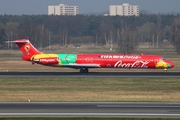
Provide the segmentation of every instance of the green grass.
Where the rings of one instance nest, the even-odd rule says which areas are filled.
[[[40,49],[38,50],[44,53],[105,53],[120,54],[124,54],[122,53],[118,50],[118,47],[114,47],[112,51],[110,51],[110,47],[106,46],[86,46],[84,47],[77,48],[73,47],[72,48],[70,47],[61,47],[57,49],[50,49],[52,50],[44,49]],[[179,56],[173,47],[169,47],[171,48],[138,48],[133,51],[132,54],[142,54],[140,53],[147,54],[154,54],[161,55],[165,57],[175,57]],[[0,55],[8,57],[9,56],[18,56],[18,57],[22,55],[21,51],[17,48],[16,50],[0,50]]]
[[[0,78],[0,101],[26,101],[30,99],[32,101],[71,101],[112,101],[110,102],[117,101],[137,101],[168,102],[166,101],[175,102],[180,102],[180,83],[179,78],[35,78]]]

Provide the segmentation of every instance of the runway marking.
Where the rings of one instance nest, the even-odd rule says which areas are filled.
[[[159,117],[157,116],[161,117],[159,116],[163,117],[162,116],[166,117],[170,116],[169,117],[171,116],[176,117],[180,117],[180,114],[162,114],[146,113],[0,113],[0,117],[5,117],[20,116],[32,116],[30,117],[36,116],[40,117],[43,116],[41,117],[48,116],[69,116],[67,117],[74,116],[82,117],[85,116],[154,116]]]
[[[86,74],[81,74],[77,72],[0,72],[0,77],[33,77],[31,76],[36,77],[92,77],[100,77],[98,78],[107,77],[111,77],[122,78],[129,77],[127,78],[132,78],[136,77],[141,78],[149,77],[154,78],[179,78],[180,76],[180,72],[170,72],[166,73],[162,72],[90,72]]]
[[[180,106],[133,106],[119,105],[97,105],[97,107],[102,107],[100,108],[107,107],[120,108],[120,107],[127,108],[133,108],[131,107],[136,108],[171,108],[172,107],[179,108]]]

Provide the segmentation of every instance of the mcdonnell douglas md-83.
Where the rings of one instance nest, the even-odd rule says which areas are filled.
[[[142,54],[138,55],[134,54],[67,54],[47,54],[40,52],[31,44],[29,40],[25,39],[18,39],[18,40],[11,41],[15,43],[16,43],[22,52],[23,53],[22,60],[29,61],[31,61],[33,65],[34,64],[38,64],[47,66],[62,67],[67,67],[76,69],[80,69],[80,73],[85,73],[89,72],[88,68],[126,68],[130,69],[135,68],[140,69],[164,69],[164,72],[167,72],[167,69],[174,67],[174,64],[170,61],[166,59],[161,56],[155,55],[146,55]]]

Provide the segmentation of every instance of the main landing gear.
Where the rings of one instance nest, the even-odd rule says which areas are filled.
[[[167,73],[167,69],[164,69],[164,73]]]
[[[88,68],[81,68],[80,71],[80,73],[88,73],[89,72]]]

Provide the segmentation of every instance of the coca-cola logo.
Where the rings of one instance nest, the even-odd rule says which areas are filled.
[[[130,63],[125,62],[127,63],[124,62],[124,64],[122,60],[117,61],[114,65],[114,68],[148,68],[147,64],[151,61],[137,61]]]

